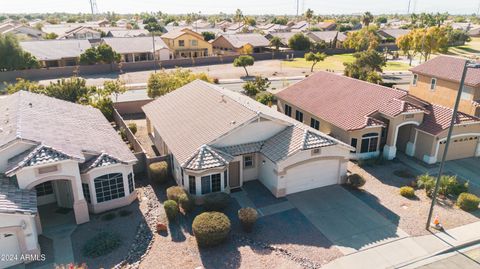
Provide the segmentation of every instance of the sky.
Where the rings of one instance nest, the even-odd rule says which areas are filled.
[[[232,13],[239,7],[245,14],[273,14],[282,15],[287,14],[292,15],[296,13],[296,0],[223,0],[219,1],[203,0],[96,0],[99,12],[113,11],[117,13],[134,13],[156,11],[174,14],[183,14],[192,12],[206,14],[213,14],[221,12]],[[480,4],[480,0],[298,0],[300,13],[308,8],[314,10],[315,14],[353,14],[368,11],[377,14],[407,13],[409,1],[411,1],[411,9],[417,13],[424,12],[447,12],[451,14],[472,14],[478,11]],[[43,13],[52,12],[85,13],[90,12],[89,0],[0,0],[0,13]]]

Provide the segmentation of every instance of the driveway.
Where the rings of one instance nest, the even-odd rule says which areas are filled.
[[[307,217],[307,219],[345,254],[348,254],[380,244],[409,236],[391,222],[344,189],[343,187],[336,185],[311,190],[287,196],[288,200],[303,214]]]
[[[469,158],[457,160],[450,161],[446,162],[445,168],[447,172],[458,175],[461,178],[469,181],[470,191],[480,195],[480,158]]]

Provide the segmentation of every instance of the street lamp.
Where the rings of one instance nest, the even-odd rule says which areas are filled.
[[[430,226],[433,211],[436,200],[439,187],[440,183],[440,179],[442,175],[451,139],[452,134],[456,119],[459,105],[463,89],[466,76],[468,69],[480,69],[480,63],[471,62],[468,60],[466,60],[463,68],[462,75],[460,82],[460,86],[457,94],[456,101],[454,107],[451,121],[449,127],[444,151],[442,157],[437,178],[436,181],[434,191],[426,225],[426,229],[428,230]]]

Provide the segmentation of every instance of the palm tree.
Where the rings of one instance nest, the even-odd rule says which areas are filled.
[[[282,46],[282,42],[280,38],[276,36],[274,36],[270,41],[270,46],[275,47],[275,51],[277,52],[279,51],[279,47]]]
[[[373,20],[373,15],[369,12],[368,11],[366,12],[362,15],[362,21],[364,25],[368,27],[369,25]]]

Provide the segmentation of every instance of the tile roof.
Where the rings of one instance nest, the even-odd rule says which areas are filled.
[[[34,56],[39,60],[59,60],[65,58],[72,58],[79,57],[86,50],[92,46],[88,40],[67,39],[65,40],[49,40],[27,41],[20,42],[20,46],[26,51],[30,53]]]
[[[306,34],[314,40],[317,41],[322,40],[328,43],[328,42],[332,42],[337,36],[337,40],[342,42],[345,41],[346,37],[347,36],[343,33],[338,31],[313,31]]]
[[[10,179],[0,178],[0,213],[5,213],[12,214],[16,213],[27,214],[37,214],[37,198],[35,190],[29,190],[19,189],[17,185]]]
[[[53,158],[63,158],[63,154],[73,159],[77,159],[81,162],[85,161],[85,154],[98,154],[105,153],[125,163],[135,163],[136,159],[127,146],[98,109],[57,99],[40,94],[22,91],[0,99],[0,141],[0,148],[20,139],[30,141],[34,144],[42,145],[34,156],[40,156],[37,161],[49,161]]]
[[[69,156],[50,147],[44,145],[40,145],[36,147],[31,151],[27,151],[22,153],[11,159],[9,163],[8,162],[8,167],[5,173],[8,175],[21,168],[25,167],[46,164],[71,159]]]
[[[80,167],[81,172],[84,173],[92,169],[100,167],[103,167],[116,164],[121,163],[119,160],[105,153],[103,153],[99,155],[92,158],[88,161],[81,164]]]
[[[131,53],[138,53],[153,52],[153,46],[152,37],[147,36],[137,37],[122,37],[102,38],[102,41],[111,46],[113,50],[120,54]],[[158,50],[168,48],[168,47],[164,42],[161,37],[155,36],[155,49]]]
[[[196,36],[202,39],[203,41],[203,36],[200,34],[187,27],[184,27],[180,28],[174,29],[162,35],[161,38],[174,39],[178,38],[179,37],[184,34],[191,34]]]
[[[411,30],[407,29],[381,29],[380,31],[379,29],[379,34],[384,37],[392,37],[396,39],[397,38],[404,35],[408,34]]]
[[[144,36],[148,36],[149,34],[149,32],[147,30],[143,29],[132,29],[128,30],[112,30],[108,32],[108,36],[117,37],[131,37]]]
[[[270,35],[276,37],[280,38],[280,39],[284,45],[288,45],[288,42],[290,38],[294,35],[298,33],[299,32],[280,32],[278,33],[270,33]],[[312,41],[314,41],[309,35],[305,35]]]
[[[453,110],[449,108],[433,104],[426,107],[429,113],[424,116],[424,119],[421,125],[417,127],[418,129],[426,132],[433,135],[436,135],[447,129],[448,129],[452,118]],[[480,124],[480,119],[476,117],[460,112],[458,112],[455,124],[461,124],[476,123]]]
[[[249,44],[253,46],[254,47],[264,47],[269,46],[270,43],[268,39],[267,39],[262,35],[255,33],[248,33],[246,34],[226,34],[222,35],[232,46],[236,48],[240,48],[247,44]]]
[[[276,94],[277,97],[302,109],[344,130],[354,130],[373,125],[379,125],[378,121],[371,118],[372,114],[380,110],[390,116],[394,116],[404,109],[403,102],[396,100],[408,95],[405,91],[394,89],[328,72],[320,71],[290,86]]]
[[[464,64],[467,59],[463,58],[442,55],[434,58],[424,63],[410,69],[411,72],[447,80],[459,83],[462,75]],[[465,84],[471,86],[476,87],[480,86],[480,69],[468,69]]]
[[[264,143],[264,141],[259,141],[261,142],[255,142],[243,144],[229,146],[220,148],[220,150],[229,154],[233,156],[238,156],[240,155],[252,153],[259,152],[261,148]]]
[[[233,156],[230,155],[218,149],[215,149],[207,145],[202,145],[198,150],[183,163],[182,162],[181,166],[187,169],[194,170],[202,170],[207,169],[224,166],[229,162],[233,160]]]

